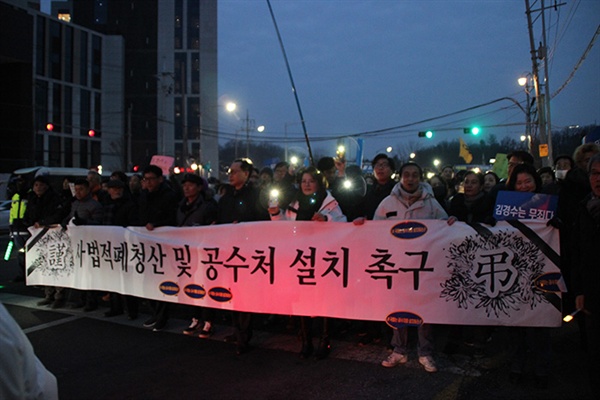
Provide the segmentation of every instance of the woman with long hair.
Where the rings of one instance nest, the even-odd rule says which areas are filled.
[[[280,209],[276,195],[272,194],[269,203],[269,213],[272,220],[282,220],[343,222],[347,221],[337,202],[327,189],[327,182],[324,175],[314,167],[309,167],[298,172],[300,188],[293,201],[284,209]],[[322,323],[320,341],[315,355],[317,359],[326,358],[331,348],[328,330],[328,319],[302,316],[300,333],[302,340],[302,347],[300,353],[301,358],[308,358],[314,350],[312,339],[313,321],[317,320]]]

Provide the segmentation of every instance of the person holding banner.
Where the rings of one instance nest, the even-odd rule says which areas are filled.
[[[485,179],[483,174],[472,171],[468,171],[465,175],[463,180],[464,186],[464,193],[458,193],[450,199],[450,204],[448,212],[450,215],[455,217],[460,221],[468,223],[481,223],[492,224],[495,222],[492,216],[494,208],[494,205],[483,190]]]
[[[235,159],[231,165],[229,171],[229,185],[225,187],[224,192],[218,203],[218,210],[217,223],[222,224],[226,224],[265,220],[269,219],[265,208],[261,208],[259,198],[260,194],[259,190],[252,185],[249,179],[253,166],[245,159]],[[249,342],[252,336],[252,313],[234,311],[232,316],[234,328],[234,333],[226,337],[226,342],[236,342],[236,354],[240,355],[248,351],[249,347]]]
[[[145,188],[142,192],[139,203],[140,221],[142,226],[145,226],[148,231],[153,231],[156,227],[167,226],[175,226],[176,222],[175,218],[175,214],[179,198],[176,193],[164,180],[162,169],[156,165],[150,165],[143,170],[143,180]],[[153,300],[149,302],[153,312],[153,316],[143,323],[144,327],[151,328],[155,331],[161,331],[166,327],[169,313],[169,303],[160,301]]]
[[[576,296],[575,301],[576,311],[583,311],[585,316],[585,330],[587,337],[587,371],[589,375],[592,393],[599,393],[600,389],[598,360],[600,356],[600,343],[598,339],[600,332],[600,292],[597,287],[600,280],[600,269],[598,263],[598,245],[600,241],[600,152],[590,159],[588,170],[591,192],[579,205],[573,226],[572,247],[572,290]]]
[[[44,227],[60,223],[63,216],[63,204],[61,198],[52,188],[47,177],[42,175],[35,177],[32,190],[33,194],[30,196],[24,216],[25,224],[37,228]],[[65,294],[64,288],[60,287],[45,286],[44,288],[45,298],[37,303],[39,305],[49,305],[53,308],[60,308],[64,306],[65,302],[64,294]]]
[[[139,220],[137,210],[137,204],[131,199],[131,195],[127,189],[125,183],[119,179],[110,179],[107,184],[107,190],[110,198],[107,203],[103,208],[103,225],[109,225],[126,227],[139,225]],[[124,308],[124,302],[127,308],[128,319],[133,320],[137,318],[138,312],[138,298],[128,295],[124,295],[114,292],[108,294],[110,307],[109,311],[105,312],[104,317],[111,317],[123,314]]]
[[[278,198],[271,198],[268,210],[272,221],[285,220],[343,222],[347,221],[337,201],[327,190],[327,182],[325,176],[314,167],[308,167],[299,173],[301,178],[300,185],[300,190],[295,199],[285,210],[280,209]],[[314,350],[312,339],[313,317],[300,316],[302,345],[300,353],[300,358],[308,358]],[[328,318],[318,318],[322,324],[322,328],[320,340],[316,355],[316,359],[322,359],[328,356],[331,346],[328,331]]]
[[[515,327],[511,329],[514,336],[514,342],[517,347],[511,364],[511,368],[509,378],[512,383],[519,384],[523,383],[523,376],[527,362],[528,355],[532,358],[533,370],[535,377],[535,383],[538,388],[542,389],[547,387],[548,381],[548,370],[550,362],[551,345],[549,328],[529,327]],[[506,187],[510,191],[536,193],[540,193],[542,188],[542,182],[534,166],[530,164],[525,163],[517,165],[513,168]]]
[[[180,202],[176,214],[177,226],[197,226],[210,225],[216,223],[218,212],[217,203],[208,194],[208,183],[200,176],[193,174],[186,174],[182,181],[182,188],[184,197]],[[214,309],[206,307],[201,307],[201,319],[194,317],[189,327],[182,332],[187,335],[197,335],[201,338],[209,338],[213,333],[212,323],[215,315]]]
[[[447,215],[443,208],[435,198],[431,187],[428,183],[422,182],[423,173],[421,167],[412,161],[401,166],[400,171],[400,182],[395,185],[390,195],[384,199],[375,211],[374,220],[380,220],[391,219],[395,220],[418,219],[448,219]],[[418,345],[417,350],[420,364],[424,366],[426,372],[437,372],[437,367],[432,355],[434,347],[432,325],[423,323],[417,328],[418,334]],[[403,327],[394,330],[392,341],[393,351],[381,364],[385,367],[394,367],[407,362],[408,327]]]
[[[82,178],[76,180],[74,184],[75,196],[69,214],[63,219],[62,226],[66,228],[69,224],[78,225],[101,225],[103,216],[103,209],[101,203],[94,199],[92,196],[90,184],[88,180]],[[73,308],[78,308],[83,306],[85,312],[95,311],[98,307],[98,294],[94,291],[71,289],[69,295]]]
[[[485,178],[483,174],[472,171],[465,172],[463,183],[464,193],[458,193],[450,199],[448,212],[450,216],[448,222],[450,226],[456,220],[470,224],[476,224],[483,223],[494,226],[496,222],[492,215],[494,210],[494,205],[484,189],[485,183]],[[489,327],[481,326],[473,326],[449,325],[448,341],[444,351],[450,354],[455,352],[459,346],[459,342],[463,342],[466,344],[475,348],[477,353],[482,353],[485,344],[490,335],[491,331]]]
[[[372,185],[368,185],[366,193],[359,204],[359,210],[362,215],[351,222],[356,225],[360,225],[364,224],[365,220],[372,220],[375,212],[380,203],[390,194],[396,183],[392,178],[396,169],[394,160],[384,153],[380,153],[375,156],[372,161],[373,173],[375,179]],[[379,341],[384,337],[389,340],[391,337],[391,329],[386,323],[379,321],[360,321],[358,336],[361,336],[358,343],[361,347],[375,341]],[[443,192],[445,197],[446,191]]]

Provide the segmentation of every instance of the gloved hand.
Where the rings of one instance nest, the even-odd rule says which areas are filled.
[[[547,226],[551,226],[557,229],[559,229],[562,227],[563,223],[561,219],[555,216],[554,217],[549,220],[548,219]]]
[[[484,221],[482,222],[493,227],[497,224],[497,223],[496,219],[490,216],[491,217],[486,217]]]
[[[84,219],[79,217],[78,213],[76,212],[74,213],[73,224],[78,226],[81,225],[85,225],[87,221]]]

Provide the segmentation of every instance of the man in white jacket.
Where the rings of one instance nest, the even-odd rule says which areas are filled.
[[[432,188],[428,183],[422,182],[422,170],[417,163],[405,163],[400,169],[400,182],[394,186],[390,195],[383,200],[375,211],[373,220],[396,219],[400,220],[413,219],[447,219],[448,215],[434,197]],[[436,372],[437,368],[432,356],[434,344],[433,343],[432,326],[428,324],[423,324],[418,327],[418,345],[417,349],[420,362],[427,372]],[[385,367],[393,367],[408,362],[407,350],[408,336],[408,327],[403,327],[394,330],[393,337],[391,343],[394,347],[394,352],[381,363]]]

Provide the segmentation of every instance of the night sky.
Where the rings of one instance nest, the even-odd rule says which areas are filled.
[[[524,131],[525,113],[508,100],[441,119],[434,118],[509,96],[525,106],[525,92],[517,83],[517,78],[532,67],[524,0],[376,0],[272,0],[271,4],[282,36],[309,135],[314,142],[312,147],[322,153],[335,153],[335,140],[324,139],[405,126],[380,135],[363,135],[367,158],[391,145],[399,156],[431,142],[417,137],[418,130],[437,129],[435,140],[482,140],[487,135],[519,137]],[[299,139],[291,147],[304,148],[301,124],[290,81],[266,0],[218,0],[219,56],[219,102],[233,101],[239,105],[235,116],[222,112],[220,120],[222,142],[232,138],[242,125],[247,111],[257,125],[266,125],[266,132],[253,134],[253,139],[282,143],[286,124],[289,138]],[[594,36],[600,20],[600,0],[565,0],[566,5],[546,13],[550,92],[554,94],[567,80]],[[600,115],[600,43],[596,43],[569,83],[551,102],[551,119],[553,130],[598,123]],[[478,138],[464,136],[461,128],[470,125],[488,126]],[[541,21],[538,16],[534,26],[536,48],[541,39]],[[530,0],[535,9],[541,1]],[[43,8],[48,9],[47,0],[42,0]],[[354,141],[347,139],[348,146],[352,148]],[[421,124],[416,122],[435,119]]]

